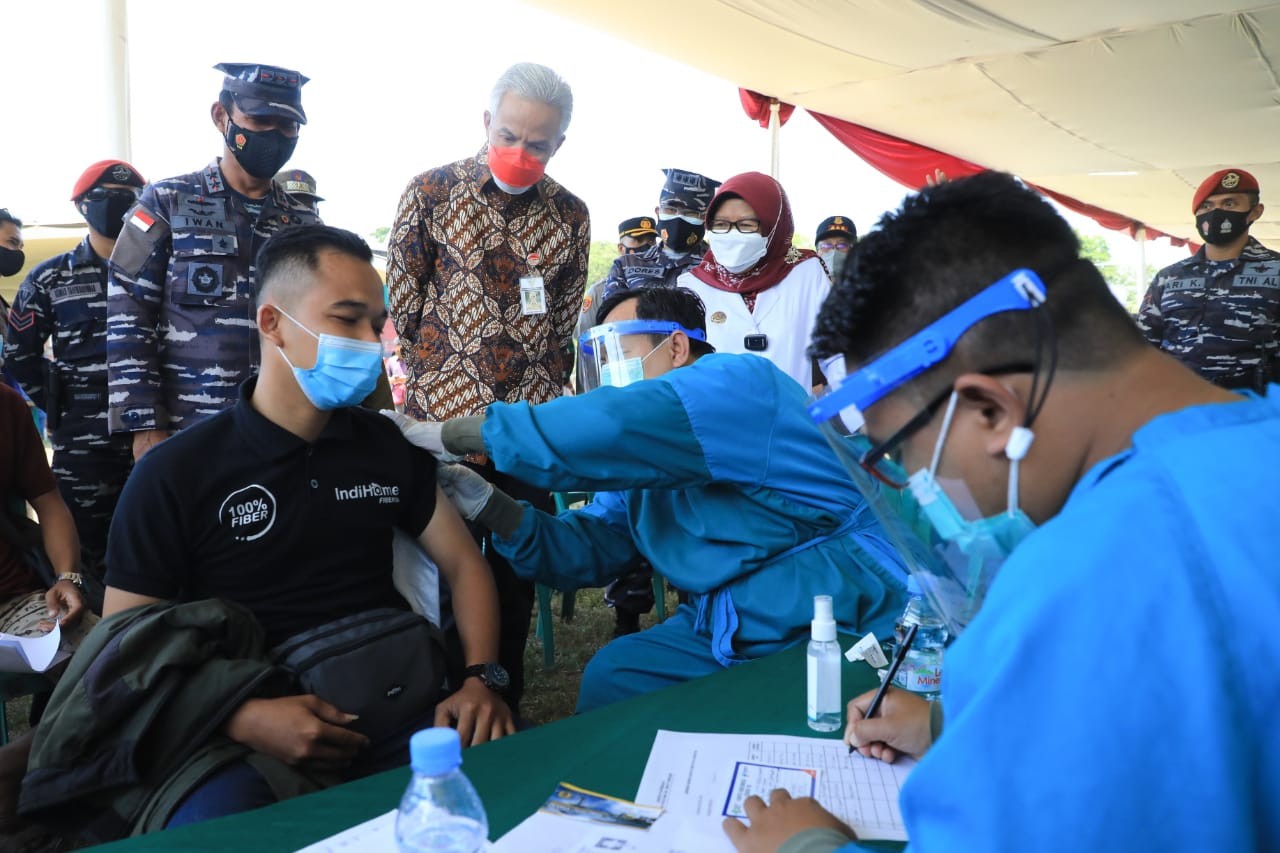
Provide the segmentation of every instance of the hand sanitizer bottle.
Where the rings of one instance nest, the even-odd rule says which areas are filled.
[[[814,617],[811,623],[811,639],[807,648],[807,718],[809,727],[815,731],[828,732],[838,730],[842,725],[841,652],[836,639],[836,623],[833,616],[832,598],[826,594],[814,597]]]

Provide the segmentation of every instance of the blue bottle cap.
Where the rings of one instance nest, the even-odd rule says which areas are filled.
[[[436,727],[418,731],[411,737],[410,744],[411,765],[414,772],[427,775],[441,775],[459,767],[462,761],[460,739],[455,729],[444,727]]]

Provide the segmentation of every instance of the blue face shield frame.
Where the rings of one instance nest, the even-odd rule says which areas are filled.
[[[1029,411],[1028,423],[1016,430],[1006,451],[1011,461],[1009,508],[995,518],[974,517],[975,505],[962,482],[948,481],[946,491],[936,473],[956,400],[954,392],[940,396],[908,424],[913,430],[926,425],[949,398],[945,420],[929,467],[909,476],[896,457],[867,458],[877,453],[861,428],[864,410],[948,357],[960,338],[977,323],[998,313],[1035,310],[1046,303],[1045,285],[1033,270],[1018,268],[934,322],[848,376],[836,389],[811,403],[808,410],[879,517],[887,533],[954,636],[959,634],[976,614],[1003,561],[1035,525],[1017,508],[1017,469],[1033,438],[1029,428],[1034,409]],[[1033,375],[1040,373],[1039,347],[1045,342],[1040,335]],[[955,493],[967,510],[963,513],[948,491]],[[1052,376],[1052,356],[1047,375]]]

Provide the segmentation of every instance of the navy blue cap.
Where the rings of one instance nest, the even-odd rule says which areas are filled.
[[[819,225],[815,238],[815,243],[831,235],[840,235],[849,237],[853,241],[857,241],[857,232],[855,224],[851,218],[843,216],[833,216],[825,219]]]
[[[667,179],[660,196],[660,204],[676,202],[694,211],[705,212],[721,182],[719,182],[697,173],[671,168],[662,169]]]
[[[638,238],[648,236],[657,236],[658,232],[655,226],[655,220],[651,215],[626,219],[619,223],[618,229],[619,237],[627,237]]]
[[[264,64],[246,63],[221,63],[213,67],[225,74],[222,88],[233,95],[236,105],[247,115],[255,117],[269,116],[286,118],[305,125],[307,120],[301,104],[301,87],[310,79],[296,71]]]

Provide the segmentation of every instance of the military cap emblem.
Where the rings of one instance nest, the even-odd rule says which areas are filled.
[[[649,229],[653,228],[653,222],[649,219],[645,218],[641,220],[640,227],[644,229]]]
[[[844,226],[843,217],[838,216],[834,218],[833,224],[837,226]]]
[[[1236,172],[1229,172],[1221,179],[1221,186],[1225,189],[1233,189],[1239,185],[1240,177]]]
[[[121,165],[115,165],[111,171],[111,176],[114,181],[121,182],[128,180],[131,175],[130,171],[125,167]]]

